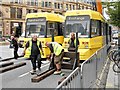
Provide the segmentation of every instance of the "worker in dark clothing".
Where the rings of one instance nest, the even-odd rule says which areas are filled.
[[[33,67],[33,71],[30,73],[35,73],[36,71],[36,59],[38,63],[38,70],[41,70],[40,66],[41,68],[41,57],[40,50],[41,50],[43,55],[44,55],[43,52],[41,42],[37,40],[37,36],[35,34],[32,38],[32,40],[27,42],[24,50],[24,56],[25,54],[26,49],[28,49],[30,53],[31,62]],[[40,48],[40,49],[39,50],[39,48]]]
[[[49,47],[49,48],[51,52],[51,56],[52,58],[54,53],[54,64],[56,65],[56,69],[57,69],[54,73],[54,75],[57,75],[62,73],[61,70],[61,65],[64,53],[64,49],[63,48],[59,43],[55,42],[46,42],[46,46]]]
[[[72,32],[71,35],[71,37],[69,41],[68,42],[69,46],[68,50],[70,51],[74,50],[72,51],[75,51],[76,44],[75,33]],[[77,42],[79,46],[79,40],[77,38]]]
[[[17,37],[15,37],[13,36],[11,43],[13,44],[14,50],[14,59],[17,59],[18,58],[18,54],[17,51],[18,53],[18,48]]]

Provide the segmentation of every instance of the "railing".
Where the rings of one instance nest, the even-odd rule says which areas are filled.
[[[101,72],[106,60],[107,60],[107,46],[103,46],[102,48],[95,52],[97,53],[94,54],[87,60],[81,65],[81,72],[83,87],[86,88],[92,88],[96,81],[99,77]]]
[[[56,90],[60,90],[68,88],[81,88],[81,79],[80,81],[81,77],[80,79],[81,75],[80,68],[78,67],[64,80],[56,89]]]
[[[94,88],[92,87],[96,84],[95,83],[99,78],[105,64],[106,64],[107,58],[107,47],[106,45],[104,46],[100,49],[97,51],[96,52],[96,53],[92,55],[89,59],[82,63],[81,67],[82,68],[78,67],[64,80],[61,84],[57,86],[56,90],[68,89],[73,88]],[[108,64],[107,65],[108,67]]]

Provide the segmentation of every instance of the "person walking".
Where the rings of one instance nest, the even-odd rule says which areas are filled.
[[[11,43],[13,44],[14,52],[14,59],[17,59],[19,57],[17,51],[18,53],[18,46],[17,37],[13,36],[12,39]]]
[[[25,54],[26,49],[28,49],[30,53],[30,57],[33,68],[32,72],[30,73],[35,73],[36,71],[36,61],[37,59],[38,66],[38,70],[41,70],[40,66],[41,68],[41,56],[40,51],[41,49],[43,56],[44,54],[42,48],[41,42],[37,40],[37,36],[35,35],[33,35],[32,40],[28,41],[26,44],[23,54],[25,55]],[[40,49],[39,50],[39,48],[40,48]]]
[[[54,63],[56,67],[57,70],[54,72],[54,76],[55,75],[63,73],[61,71],[61,65],[64,53],[64,49],[63,48],[59,43],[55,42],[46,42],[46,46],[50,49],[51,53],[51,57],[55,56],[54,57]]]

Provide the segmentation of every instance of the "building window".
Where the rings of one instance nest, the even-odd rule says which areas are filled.
[[[60,4],[58,2],[58,9],[60,9]]]
[[[38,0],[27,0],[27,5],[38,6]]]
[[[64,8],[63,7],[63,4],[61,4],[60,9]]]
[[[75,10],[75,5],[73,5],[73,10]]]
[[[50,3],[49,1],[49,7],[53,6],[52,5],[51,1]]]
[[[37,10],[33,10],[34,13],[37,13]]]
[[[12,7],[11,8],[11,18],[16,18],[16,8]]]
[[[42,3],[42,7],[44,7],[44,1],[42,1],[41,5]]]
[[[45,7],[48,7],[48,2],[45,2]]]
[[[34,6],[35,5],[35,1],[33,0],[31,0],[31,5]]]
[[[66,4],[66,10],[68,10],[68,4]]]
[[[19,0],[19,3],[23,3],[23,0]]]
[[[17,18],[22,18],[22,8],[17,8]]]
[[[23,0],[10,0],[10,3],[17,3],[18,4],[23,3]]]
[[[10,3],[14,3],[14,0],[10,0]]]
[[[70,11],[72,9],[70,4]]]
[[[55,10],[57,7],[57,3],[55,3]]]
[[[28,13],[32,13],[32,9],[27,9],[26,15]]]
[[[15,0],[15,3],[18,3],[18,0]]]
[[[30,1],[28,0],[27,1],[27,5],[30,5]]]
[[[35,5],[38,6],[38,2],[39,1],[35,0]]]
[[[82,6],[82,9],[84,9],[84,6]]]

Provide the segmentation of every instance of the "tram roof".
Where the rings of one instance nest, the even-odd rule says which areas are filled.
[[[90,19],[94,19],[98,20],[105,21],[105,19],[99,12],[91,10],[69,10],[71,11],[67,11],[65,14],[66,18],[68,16],[74,16],[79,15],[77,16],[82,15],[89,15],[90,17]]]
[[[53,21],[60,22],[64,22],[65,19],[64,16],[58,14],[45,12],[40,12],[38,13],[30,13],[26,15],[26,19],[29,18],[34,18],[45,17],[47,21]]]

